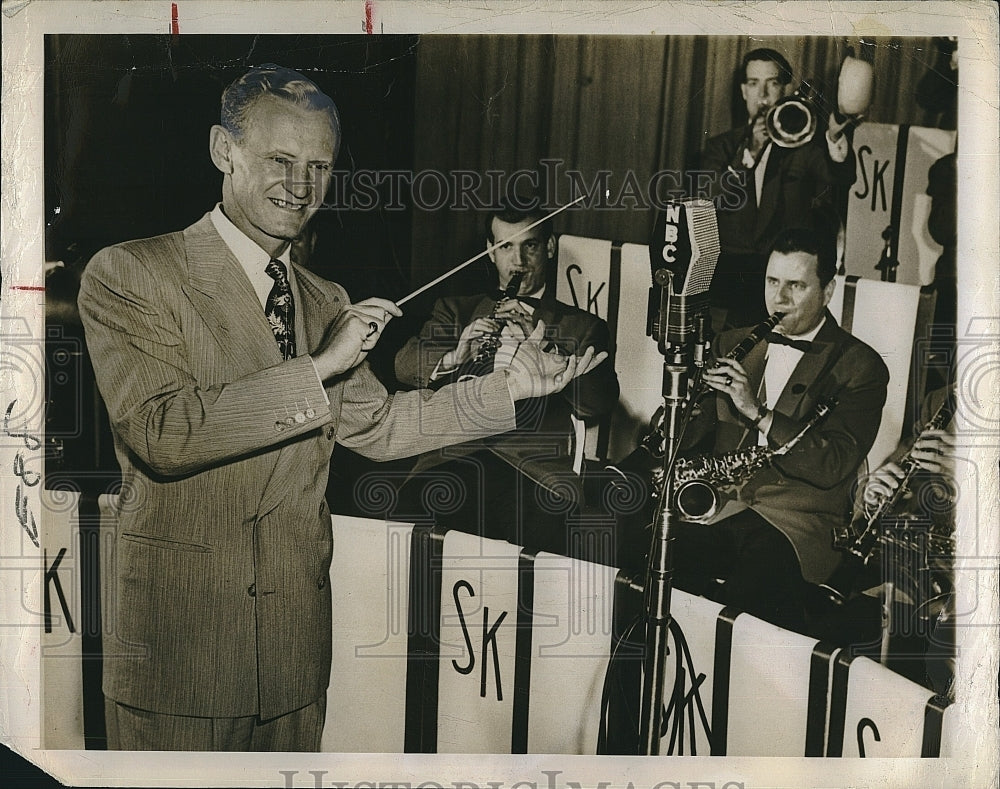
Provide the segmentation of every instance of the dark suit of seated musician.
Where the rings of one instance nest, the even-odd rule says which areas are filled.
[[[410,520],[434,517],[439,525],[560,553],[566,552],[565,514],[581,502],[582,486],[572,467],[574,449],[572,415],[583,421],[597,420],[610,413],[617,401],[620,386],[610,361],[577,379],[558,396],[530,399],[517,408],[518,429],[503,440],[471,443],[421,456],[393,517]],[[496,367],[504,367],[519,343],[542,324],[551,346],[576,355],[589,345],[599,352],[609,348],[609,329],[603,320],[583,310],[558,302],[548,281],[548,265],[557,250],[550,222],[543,222],[525,233],[515,235],[544,216],[541,210],[524,211],[508,206],[487,217],[487,244],[510,239],[488,254],[496,269],[500,291],[439,299],[418,336],[410,339],[395,357],[395,375],[403,385],[432,387],[460,376],[481,372],[473,361],[483,342],[493,336],[500,341],[493,360]],[[516,298],[502,295],[515,273],[522,277]]]
[[[840,561],[832,546],[832,527],[842,523],[850,505],[850,492],[858,471],[876,437],[887,392],[888,370],[875,351],[839,327],[826,307],[835,289],[835,239],[832,233],[793,228],[780,234],[769,257],[765,279],[765,299],[768,311],[786,313],[774,334],[751,350],[741,363],[723,357],[748,334],[748,329],[725,332],[715,339],[716,364],[705,372],[704,381],[715,392],[714,401],[706,399],[689,435],[701,433],[712,441],[714,455],[764,443],[773,448],[788,442],[809,421],[817,404],[832,396],[838,400],[833,410],[790,451],[732,493],[708,524],[676,523],[675,580],[680,588],[707,595],[780,626],[795,630],[803,628],[805,583],[822,583]],[[803,343],[799,349],[777,340]]]

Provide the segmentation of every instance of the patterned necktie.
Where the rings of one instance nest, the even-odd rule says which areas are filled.
[[[271,259],[265,268],[266,272],[275,282],[266,300],[265,315],[272,329],[280,351],[285,361],[296,356],[294,332],[294,303],[285,265],[279,260]]]

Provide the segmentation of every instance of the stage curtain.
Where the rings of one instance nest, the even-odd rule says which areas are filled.
[[[507,178],[520,169],[540,172],[541,190],[561,202],[570,196],[568,169],[576,172],[588,190],[606,170],[612,201],[623,190],[628,172],[643,190],[653,172],[691,168],[707,138],[746,120],[735,74],[741,56],[754,47],[769,46],[783,52],[797,70],[796,81],[805,76],[833,91],[840,63],[849,45],[859,50],[858,40],[812,37],[750,38],[739,37],[563,36],[423,36],[416,56],[415,171],[432,170],[448,175],[458,169],[481,173],[486,188],[488,170],[502,171]],[[915,103],[915,85],[936,60],[936,50],[930,38],[886,38],[873,41],[876,87],[868,119],[873,122],[927,124],[927,114]],[[413,285],[419,285],[464,260],[483,247],[482,217],[471,203],[466,209],[413,210]],[[624,200],[625,210],[570,210],[556,218],[556,231],[646,243],[654,217],[638,200]],[[460,292],[483,268],[442,285],[437,292]],[[426,179],[424,198],[433,201],[438,186]]]

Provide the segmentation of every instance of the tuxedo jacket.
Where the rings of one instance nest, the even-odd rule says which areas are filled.
[[[486,448],[539,483],[549,484],[571,472],[571,414],[585,421],[596,420],[610,414],[618,399],[620,386],[610,358],[588,373],[575,379],[562,391],[544,398],[528,399],[517,404],[517,430],[479,442],[472,442],[421,458],[415,471],[423,470],[458,454]],[[394,361],[397,380],[408,386],[426,387],[441,357],[456,346],[462,330],[475,319],[491,315],[497,302],[495,296],[481,295],[439,298],[418,336],[412,338],[400,349]],[[533,310],[534,322],[545,321],[547,337],[564,353],[582,354],[589,345],[597,352],[609,350],[610,338],[607,322],[590,313],[562,303],[546,294]]]
[[[740,488],[736,499],[727,502],[714,519],[719,520],[746,508],[755,510],[788,537],[798,555],[804,579],[817,584],[825,581],[842,557],[832,546],[832,529],[850,520],[852,486],[877,434],[888,385],[888,370],[877,352],[839,327],[828,311],[824,324],[794,370],[773,408],[773,421],[768,434],[768,445],[775,449],[793,438],[814,414],[817,404],[833,396],[839,401],[825,419],[811,430],[795,447]],[[760,433],[732,405],[729,397],[716,395],[714,415],[709,407],[702,412],[715,419],[714,454],[720,454],[756,444]],[[759,388],[764,371],[767,342],[761,342],[742,361],[753,388]],[[748,335],[748,328],[719,334],[715,349],[717,356],[726,354]]]
[[[789,149],[772,144],[766,167],[759,206],[755,198],[754,174],[735,159],[745,137],[745,128],[741,127],[723,133],[709,140],[702,155],[700,168],[715,171],[719,177],[715,185],[717,214],[721,248],[724,253],[765,254],[781,230],[798,224],[815,203],[835,204],[836,186],[850,187],[856,177],[855,156],[852,148],[843,164],[830,160],[824,135],[799,148]],[[745,185],[740,189],[735,185],[739,180]]]
[[[377,460],[403,456],[515,427],[515,414],[504,377],[498,374],[436,392],[403,392],[391,398],[365,364],[322,385],[307,352],[317,348],[328,325],[349,302],[344,289],[296,266],[296,303],[304,336],[296,336],[300,356],[283,362],[261,305],[246,274],[206,216],[184,231],[109,247],[90,260],[82,280],[79,304],[98,384],[109,412],[124,483],[118,500],[114,574],[108,620],[114,632],[105,638],[104,691],[109,698],[127,705],[163,713],[220,717],[254,715],[269,718],[315,702],[328,688],[331,653],[331,602],[328,575],[333,547],[330,514],[324,498],[331,452],[339,442]]]

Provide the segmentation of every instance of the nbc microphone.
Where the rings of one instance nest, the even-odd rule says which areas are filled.
[[[657,341],[661,353],[687,345],[696,332],[696,317],[702,315],[707,316],[709,304],[708,294],[718,259],[720,248],[715,208],[712,202],[705,200],[687,200],[668,203],[657,219],[649,249],[653,286],[650,292],[649,333]]]

